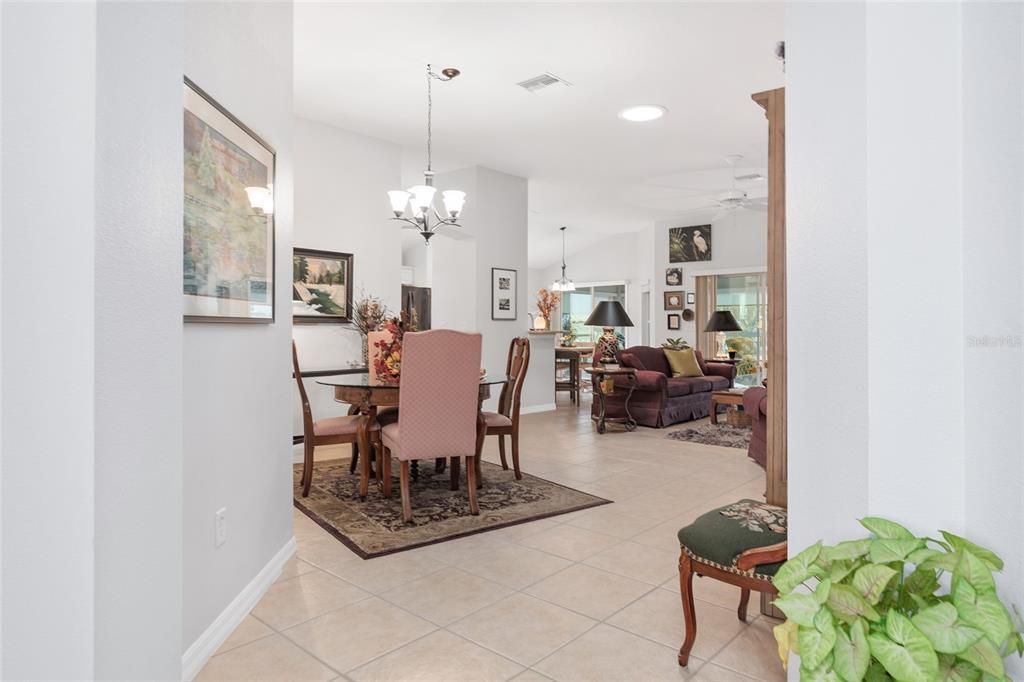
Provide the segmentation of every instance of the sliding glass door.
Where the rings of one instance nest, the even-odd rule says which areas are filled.
[[[715,306],[717,310],[727,310],[732,312],[743,331],[726,333],[726,347],[735,352],[739,360],[736,383],[745,387],[759,384],[763,378],[767,354],[767,288],[766,275],[762,273],[751,274],[715,275]]]
[[[603,330],[599,327],[586,326],[584,323],[598,303],[605,301],[619,301],[625,308],[625,284],[602,284],[596,285],[578,284],[575,291],[562,294],[561,311],[561,330],[566,331],[572,330],[576,336],[575,343],[592,344],[601,336]],[[621,347],[625,347],[625,328],[615,328]]]

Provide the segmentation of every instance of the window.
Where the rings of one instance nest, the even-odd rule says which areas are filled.
[[[731,311],[743,331],[726,333],[726,347],[736,352],[741,361],[738,365],[736,383],[743,386],[759,385],[764,376],[764,369],[767,356],[767,288],[766,274],[719,275],[715,277],[716,297],[716,309]]]
[[[561,330],[575,333],[575,343],[591,344],[597,341],[603,331],[600,327],[585,326],[584,323],[598,303],[605,301],[619,301],[625,308],[625,284],[611,284],[589,285],[578,285],[575,291],[562,293],[561,306]],[[619,327],[615,329],[621,347],[625,347],[625,328]]]

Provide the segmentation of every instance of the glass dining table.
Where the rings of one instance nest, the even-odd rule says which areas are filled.
[[[401,382],[381,380],[365,372],[324,376],[319,378],[316,383],[333,388],[335,401],[351,405],[349,414],[361,414],[364,418],[359,424],[358,437],[359,452],[364,453],[360,460],[360,474],[359,497],[364,501],[368,492],[371,475],[371,458],[370,427],[377,419],[379,407],[399,407]],[[483,402],[491,397],[491,387],[508,384],[508,376],[486,374],[481,376],[479,386],[479,396],[478,431],[476,449],[477,486],[482,485],[480,455],[486,430],[482,408]],[[459,483],[459,458],[452,458],[450,466],[451,490],[457,490]],[[385,487],[379,476],[384,467],[377,465],[378,487],[389,491],[390,486]],[[378,457],[383,457],[382,447],[378,453]],[[438,467],[443,468],[443,461],[438,461]]]

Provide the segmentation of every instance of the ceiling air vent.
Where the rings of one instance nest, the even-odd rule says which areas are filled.
[[[530,92],[536,92],[551,86],[559,84],[566,87],[570,86],[571,83],[549,73],[544,73],[540,75],[520,82],[517,85]]]

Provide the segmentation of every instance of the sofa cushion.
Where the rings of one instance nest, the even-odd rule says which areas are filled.
[[[710,382],[710,390],[713,391],[726,390],[730,388],[730,380],[724,377],[715,375],[710,375],[703,377]]]
[[[667,376],[671,376],[671,370],[666,359],[662,348],[658,348],[646,346],[634,346],[623,350],[617,354],[617,358],[620,364],[622,364],[621,356],[625,354],[632,354],[639,362],[643,364],[645,369],[659,372]]]
[[[690,394],[692,389],[691,385],[686,378],[677,377],[667,379],[667,390],[669,397],[676,397]]]
[[[695,393],[709,392],[712,390],[712,386],[710,377],[679,377],[678,380],[686,382],[690,388],[690,393],[697,394]]]
[[[736,571],[734,564],[737,556],[750,549],[772,545],[787,540],[787,513],[785,509],[754,500],[744,499],[730,505],[713,510],[700,516],[691,524],[678,531],[679,545],[699,561],[703,561]],[[781,566],[781,563],[756,566],[753,573],[768,577],[773,576]]]
[[[705,375],[696,359],[694,349],[664,349],[664,353],[671,369],[673,377],[699,377]]]
[[[620,365],[624,367],[640,370],[645,370],[647,369],[635,354],[626,352],[618,353],[618,357],[617,359]]]

